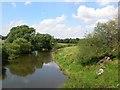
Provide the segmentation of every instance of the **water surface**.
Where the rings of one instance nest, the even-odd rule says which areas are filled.
[[[62,72],[61,70],[60,72],[59,66],[53,61],[51,56],[51,52],[41,52],[37,55],[32,55],[22,56],[14,61],[16,61],[17,62],[13,62],[8,64],[3,67],[5,68],[2,68],[2,84],[3,88],[56,88],[60,87],[64,83],[67,78],[67,76],[65,76]]]

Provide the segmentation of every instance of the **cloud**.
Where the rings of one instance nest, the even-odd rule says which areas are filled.
[[[25,2],[25,5],[30,5],[32,3],[30,2],[32,1],[28,0]]]
[[[16,26],[23,25],[29,25],[22,20],[17,20],[19,21],[11,21],[8,25],[2,26],[2,30],[1,34],[3,35],[7,35],[9,33],[11,28]]]
[[[42,33],[47,33],[57,36],[57,35],[60,36],[57,34],[60,34],[62,30],[65,26],[65,23],[64,25],[66,18],[66,16],[64,15],[62,15],[53,19],[45,19],[43,20],[39,23],[31,25],[31,26],[35,28],[37,32]]]
[[[94,25],[90,25],[82,26],[78,25],[72,26],[68,26],[65,21],[66,21],[66,16],[64,15],[62,15],[53,19],[47,19],[43,20],[39,23],[32,25],[31,26],[35,28],[37,32],[41,33],[45,33],[43,34],[47,33],[52,35],[56,38],[77,38],[75,37],[83,38],[85,35],[85,33],[88,33],[93,31]]]
[[[16,5],[15,0],[12,1],[12,5],[15,9]]]
[[[38,23],[34,23],[34,24],[28,26],[35,28],[37,30],[35,31],[43,34],[46,34],[47,33],[52,35],[56,38],[74,38],[78,37],[79,38],[83,38],[85,35],[85,33],[88,33],[93,31],[94,25],[95,24],[91,25],[87,25],[83,26],[77,25],[72,25],[70,26],[66,24],[66,22],[67,16],[63,15],[57,17],[56,18],[46,19],[43,20]],[[20,25],[28,25],[25,21],[21,20],[17,21],[11,21],[8,26],[3,27],[2,31],[3,30],[5,30],[1,33],[4,35],[8,33],[12,27],[14,27]]]
[[[96,22],[99,21],[104,22],[115,17],[115,14],[116,16],[118,12],[118,8],[114,7],[113,5],[109,5],[105,7],[101,8],[94,9],[94,8],[84,6],[83,4],[82,6],[80,6],[77,10],[77,15],[73,14],[72,17],[78,19],[79,19],[85,22],[90,23]]]
[[[64,25],[63,23],[65,22],[66,18],[66,16],[64,15],[61,16],[57,17],[53,19],[45,19],[40,22],[41,23],[34,24],[31,26],[35,27],[38,32],[45,31],[49,31],[47,30],[51,31],[53,30],[51,30],[54,26],[54,28],[58,28],[58,29],[65,26]],[[51,29],[49,29],[50,27]]]
[[[94,26],[90,25],[80,26],[82,25],[78,25],[74,26],[67,26],[69,27],[66,26],[63,30],[63,34],[62,32],[60,37],[67,38],[74,38],[78,37],[79,38],[84,38],[85,36],[85,34],[92,32],[94,28]]]
[[[97,2],[101,5],[106,5],[112,2],[119,2],[119,0],[97,0]]]
[[[28,23],[26,23],[22,20],[18,20],[20,21],[11,21],[8,27],[11,29],[13,27],[21,25],[26,25]]]
[[[30,5],[31,3],[31,1],[30,0],[26,0],[25,3],[25,5]],[[13,0],[12,3],[12,5],[15,9],[16,6],[16,2],[15,4],[16,0]]]
[[[45,62],[43,65],[45,67],[50,67],[59,68],[59,66],[53,61],[51,62],[46,64]]]
[[[43,20],[40,24],[46,24],[44,25],[51,24],[55,24],[60,23],[65,21],[66,17],[67,16],[63,15],[59,17],[57,17],[54,19],[47,19]]]

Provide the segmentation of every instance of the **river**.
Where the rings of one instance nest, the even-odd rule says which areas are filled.
[[[14,61],[16,62],[12,62],[10,63],[5,65],[2,69],[2,77],[1,79],[2,83],[2,87],[5,88],[57,88],[61,87],[62,83],[63,85],[66,80],[67,80],[67,76],[64,75],[57,64],[56,64],[52,58],[51,53],[52,52],[41,52],[37,55],[30,55],[22,56],[15,60]]]

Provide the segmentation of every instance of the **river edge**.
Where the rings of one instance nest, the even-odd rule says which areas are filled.
[[[38,56],[39,59],[34,58],[37,56],[27,56],[30,57],[26,60],[24,59],[28,58],[23,57],[18,60],[17,62],[17,59],[14,63],[14,61],[12,62],[11,60],[11,64],[7,66],[3,67],[6,68],[7,68],[7,72],[5,73],[9,74],[8,73],[10,74],[6,77],[7,78],[3,80],[4,84],[4,87],[13,87],[15,86],[14,85],[14,84],[17,86],[14,87],[17,87],[22,87],[21,84],[25,83],[25,82],[20,79],[25,79],[25,80],[27,79],[31,82],[27,85],[28,84],[24,84],[28,86],[24,86],[23,84],[23,88],[24,87],[32,87],[31,85],[28,85],[32,83],[30,80],[33,79],[34,83],[33,85],[34,88],[35,86],[40,88],[39,85],[35,85],[35,82],[40,82],[37,84],[41,83],[42,86],[41,87],[43,88],[43,85],[44,87],[45,88],[48,87],[52,88],[52,86],[54,86],[53,89],[54,87],[57,88],[61,88],[62,85],[66,82],[67,78],[66,74],[65,76],[64,74],[58,65],[53,59],[52,56],[52,52],[51,52],[47,55],[45,52],[43,56],[41,53],[39,58]],[[14,76],[14,80],[12,81],[17,82],[13,84],[11,84],[13,86],[10,86],[11,78],[13,76]],[[21,77],[21,73],[18,72],[25,72],[26,72],[26,73],[24,77],[23,78],[24,73],[23,73]],[[42,68],[41,68],[41,64],[40,65],[39,63],[39,60],[42,64]],[[31,70],[33,70],[34,67],[35,70],[32,73]],[[12,69],[15,69],[14,73],[10,71],[14,70]],[[41,62],[41,60],[43,61],[43,59],[45,59],[43,64],[43,62]],[[37,65],[39,64],[40,66],[40,67],[38,66],[37,68],[36,64]],[[16,85],[17,84],[18,82],[19,84],[20,82],[20,85]],[[19,66],[19,68],[15,67],[18,66]],[[41,72],[41,74],[39,73],[37,72]],[[24,60],[26,61],[24,62],[23,62]],[[48,79],[48,80],[46,79],[47,77]],[[27,78],[30,77],[32,78]],[[43,58],[41,58],[42,56]],[[20,59],[21,61],[19,61]],[[29,66],[29,70],[28,68]],[[25,71],[29,71],[27,72]],[[47,61],[49,62],[46,62]],[[16,62],[18,63],[15,63]],[[23,70],[24,68],[24,71]],[[52,83],[49,83],[50,82]],[[49,85],[46,85],[47,84]],[[56,86],[57,84],[57,87]]]
[[[72,47],[64,47],[66,48],[61,48],[61,50],[58,50],[57,53],[52,53],[53,60],[57,63],[64,73],[65,70],[69,70],[69,71],[68,75],[67,73],[68,79],[64,86],[62,87],[65,88],[102,88],[100,87],[105,88],[118,88],[118,60],[115,60],[111,62],[104,64],[103,64],[105,67],[105,71],[103,75],[96,79],[97,78],[95,78],[97,74],[95,73],[99,70],[100,66],[99,65],[95,65],[87,66],[84,67],[79,64],[80,65],[77,65],[73,63],[69,63],[68,61],[74,60],[73,55],[75,50],[78,48]],[[73,53],[69,56],[66,55],[68,55],[70,54],[68,53]],[[112,73],[112,78],[111,76]],[[111,78],[113,79],[108,79]],[[74,51],[73,50],[74,48]]]
[[[68,77],[68,71],[67,70],[63,70],[61,64],[60,66],[59,61],[58,63],[54,56],[54,52],[52,52],[52,56],[53,60],[59,67],[60,71],[62,71],[62,73]]]

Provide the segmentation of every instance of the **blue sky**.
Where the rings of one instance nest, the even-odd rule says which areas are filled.
[[[45,19],[54,18],[63,14],[68,15],[66,16],[71,16],[74,11],[75,13],[75,11],[78,7],[79,6],[72,3],[71,4],[65,3],[35,3],[35,2],[31,4],[33,5],[24,5],[24,3],[18,3],[20,2],[16,3],[16,8],[13,7],[11,3],[3,3],[3,22],[6,22],[4,23],[14,20],[19,20],[21,19],[26,21],[30,23],[31,24],[36,22],[40,22],[38,21]],[[11,17],[8,17],[9,16]]]
[[[26,24],[30,26],[35,28],[37,32],[44,33],[48,33],[56,37],[57,38],[74,38],[78,37],[80,38],[84,37],[84,33],[88,32],[88,33],[93,31],[93,28],[97,22],[98,21],[104,22],[109,20],[109,19],[113,18],[117,7],[117,3],[109,3],[101,5],[100,3],[96,2],[81,2],[77,3],[73,2],[31,2],[28,0],[28,2],[2,2],[2,30],[1,34],[4,35],[6,35],[9,31],[11,27],[19,25]],[[110,9],[111,11],[111,9],[115,11],[112,12],[113,11],[109,12],[108,10],[109,16],[105,11]],[[103,13],[105,12],[106,14],[104,15]],[[101,16],[98,14],[101,13]]]

